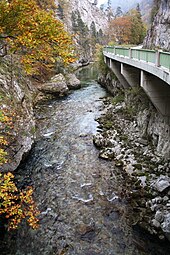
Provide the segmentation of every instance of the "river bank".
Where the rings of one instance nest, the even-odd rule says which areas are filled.
[[[128,91],[121,90],[119,82],[115,80],[115,86],[110,87],[108,88],[114,92],[114,97],[109,97],[104,101],[107,109],[106,113],[98,119],[101,130],[94,136],[94,144],[100,149],[99,156],[106,160],[113,160],[116,166],[120,168],[120,174],[124,180],[124,187],[122,191],[125,196],[131,204],[136,216],[133,221],[140,225],[151,233],[158,235],[160,239],[170,239],[170,201],[169,197],[170,193],[170,163],[169,159],[165,159],[157,150],[156,145],[158,141],[156,142],[157,137],[155,137],[155,142],[152,136],[147,135],[146,130],[142,130],[140,123],[144,122],[149,111],[150,106],[150,112],[153,110],[148,99],[139,88],[135,88]]]
[[[67,96],[59,99],[46,100],[36,105],[34,113],[35,113],[37,136],[35,144],[28,158],[20,166],[17,170],[17,178],[21,188],[30,185],[34,187],[35,200],[41,212],[40,217],[40,226],[38,230],[32,231],[24,222],[16,232],[10,233],[5,237],[6,242],[5,246],[1,247],[0,253],[3,255],[38,255],[36,254],[59,255],[122,255],[126,254],[131,255],[169,255],[169,246],[164,242],[160,242],[137,227],[135,215],[130,202],[124,193],[126,189],[125,183],[126,177],[120,174],[120,166],[117,162],[104,160],[98,157],[98,151],[93,144],[93,138],[98,130],[101,134],[101,128],[96,120],[106,112],[107,99],[105,99],[107,95],[106,91],[94,80],[90,79],[90,75],[94,73],[91,70],[84,69],[81,89],[74,91]],[[106,101],[106,106],[102,101]]]

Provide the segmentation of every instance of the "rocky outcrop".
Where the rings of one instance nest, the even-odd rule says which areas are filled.
[[[79,79],[78,80],[75,74],[68,74],[66,75],[67,85],[69,89],[77,89],[81,87],[81,83]]]
[[[168,238],[170,241],[170,202],[169,198],[170,192],[170,163],[169,158],[170,154],[169,125],[168,121],[158,114],[144,93],[140,88],[135,88],[124,91],[119,82],[112,80],[109,74],[107,74],[107,79],[101,76],[100,79],[115,97],[105,99],[106,113],[98,119],[100,131],[94,137],[94,144],[100,149],[99,156],[105,160],[114,160],[114,165],[120,169],[120,174],[125,181],[121,193],[128,199],[131,204],[133,209],[138,212],[138,215],[134,216],[135,220],[134,224],[138,224],[153,234],[157,234],[160,239]]]
[[[120,92],[125,93],[125,99],[127,108],[129,108],[129,111],[134,111],[137,125],[139,128],[141,133],[141,137],[146,136],[150,139],[157,154],[165,158],[170,158],[170,135],[169,137],[170,131],[169,118],[164,117],[159,113],[148,99],[146,95],[142,89],[138,88],[125,91],[123,87],[118,80],[113,79],[111,73],[108,73],[105,78],[101,75],[99,78],[99,83],[106,87],[110,93],[114,96],[120,95]]]
[[[57,6],[59,4],[61,4],[61,6],[63,6],[64,18],[64,22],[67,27],[68,31],[72,31],[71,14],[76,11],[78,10],[83,21],[88,27],[89,29],[90,27],[92,22],[94,22],[96,26],[97,32],[100,29],[104,30],[106,28],[107,24],[107,18],[105,14],[94,4],[94,0],[74,0],[68,1],[63,5],[62,4],[62,1],[58,0],[56,2]]]
[[[160,5],[157,13],[155,17],[152,25],[145,39],[144,43],[144,47],[152,49],[153,48],[159,48],[163,49],[167,51],[170,51],[170,41],[168,40],[170,33],[170,1],[166,0],[162,0],[161,2],[160,0]]]
[[[32,96],[34,92],[31,82],[27,79],[18,67],[13,61],[9,56],[7,59],[2,61],[0,67],[0,83],[1,105],[1,110],[5,112],[11,121],[4,127],[6,129],[1,129],[1,135],[8,141],[8,145],[5,149],[8,154],[8,163],[3,165],[1,170],[8,171],[12,171],[16,169],[24,157],[30,150],[34,141],[35,125],[33,109],[32,104]]]
[[[52,94],[56,96],[61,96],[59,97],[67,95],[69,90],[67,84],[65,77],[61,74],[58,74],[53,77],[52,77],[50,81],[41,85],[39,89],[42,92],[46,95],[47,94]]]
[[[38,88],[39,91],[42,92],[44,97],[48,97],[50,95],[56,97],[62,97],[68,95],[70,89],[77,89],[81,87],[80,79],[79,81],[74,73],[72,75],[71,73],[64,75],[60,73],[61,74],[55,74],[57,75],[53,76],[49,82],[42,84],[39,85]],[[41,99],[41,97],[38,98]]]

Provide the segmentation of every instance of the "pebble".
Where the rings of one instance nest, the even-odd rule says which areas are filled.
[[[155,220],[161,223],[162,222],[164,217],[163,218],[163,213],[161,211],[157,211],[155,215]]]

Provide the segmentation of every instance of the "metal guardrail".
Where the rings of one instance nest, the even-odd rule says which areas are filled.
[[[107,46],[108,47],[104,47],[103,51],[109,52],[114,54],[115,55],[122,56],[127,58],[136,60],[141,61],[147,62],[148,63],[153,64],[158,67],[162,67],[168,69],[170,72],[170,54],[169,52],[165,52],[158,50],[158,51],[143,49],[138,49],[121,47],[117,47]]]

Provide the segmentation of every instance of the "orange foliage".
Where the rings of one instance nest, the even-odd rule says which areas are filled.
[[[73,42],[71,37],[64,29],[63,25],[60,21],[56,19],[54,12],[45,10],[39,7],[35,0],[31,0],[27,1],[23,0],[10,0],[12,1],[1,0],[0,5],[0,31],[1,35],[3,35],[7,45],[11,53],[19,54],[22,63],[26,70],[27,74],[34,74],[39,73],[42,67],[47,69],[55,66],[56,62],[68,64],[74,61],[73,46],[72,47]]]
[[[111,39],[121,44],[125,43],[126,44],[130,42],[131,36],[131,29],[132,25],[131,18],[128,16],[122,16],[124,17],[119,17],[115,19],[110,22],[109,30],[109,34],[113,35]]]
[[[23,191],[18,190],[13,180],[15,176],[9,172],[7,173],[0,173],[0,215],[4,216],[8,221],[8,230],[12,229],[16,229],[21,221],[26,218],[29,225],[34,229],[38,227],[38,221],[37,216],[39,213],[36,207],[32,196],[33,192],[32,187],[27,187],[27,189]],[[13,113],[8,116],[4,113],[6,109],[0,110],[0,129],[1,133],[0,138],[0,166],[7,162],[6,158],[7,154],[3,147],[9,144],[3,134],[8,130],[13,129],[13,122],[12,117],[15,117],[15,114]]]
[[[32,197],[33,191],[32,187],[28,187],[27,190],[21,191],[18,190],[13,180],[14,176],[11,172],[4,174],[0,173],[0,215],[4,215],[7,220],[8,218],[8,230],[12,229],[16,229],[21,221],[25,218],[26,218],[29,225],[34,229],[38,227],[38,221],[37,217],[36,217],[39,213],[36,208],[35,204]]]

